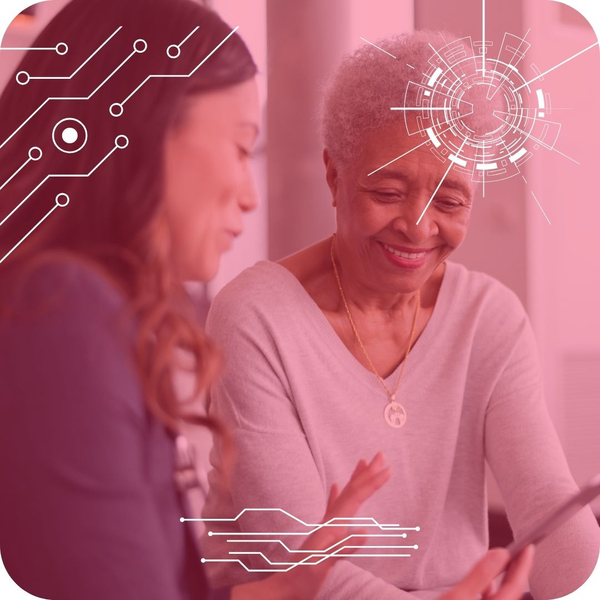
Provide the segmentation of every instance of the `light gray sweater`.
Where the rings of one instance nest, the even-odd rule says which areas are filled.
[[[368,545],[410,546],[403,549],[365,549],[360,554],[407,554],[403,557],[361,556],[341,561],[335,566],[320,597],[344,600],[434,598],[461,579],[488,548],[487,504],[484,466],[487,459],[499,484],[514,533],[518,539],[576,488],[546,408],[535,341],[528,318],[516,295],[493,278],[449,261],[434,312],[409,356],[398,397],[409,415],[405,426],[396,430],[384,423],[383,410],[388,401],[375,376],[354,358],[299,281],[284,266],[262,261],[239,276],[217,296],[209,316],[208,331],[222,348],[227,361],[223,376],[212,391],[212,414],[224,422],[236,443],[239,455],[228,486],[224,481],[220,445],[213,450],[210,492],[203,517],[233,518],[245,508],[279,508],[310,524],[322,523],[329,486],[347,481],[357,461],[384,450],[393,471],[392,480],[364,505],[359,515],[408,528],[407,537],[370,537]],[[560,597],[578,588],[592,574],[600,547],[600,531],[589,507],[539,545],[530,583],[535,600]],[[212,536],[202,540],[206,557],[243,560],[251,571],[272,568],[260,555],[229,555],[230,551],[260,551],[271,560],[295,562],[307,555],[286,553],[280,544],[227,543],[244,536]],[[234,522],[213,522],[207,527],[214,532],[276,532],[309,530],[279,513],[255,511]],[[213,585],[223,586],[265,575],[249,573],[239,563],[208,563]],[[281,539],[291,549],[300,547],[304,536],[261,536]],[[391,389],[398,373],[394,371],[386,382]],[[370,526],[369,533],[391,533]]]

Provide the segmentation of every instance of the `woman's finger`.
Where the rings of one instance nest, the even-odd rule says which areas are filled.
[[[338,484],[334,483],[331,488],[327,504],[326,513],[326,517],[328,513],[329,514],[334,504],[338,498],[340,493]]]
[[[381,470],[370,474],[368,478],[364,479],[359,483],[351,481],[342,491],[336,501],[332,506],[332,510],[339,516],[345,516],[350,517],[355,515],[361,505],[388,481],[391,475],[391,470],[388,466]]]
[[[497,592],[498,586],[495,582],[495,580],[489,584],[482,594],[482,600],[493,600]]]
[[[341,496],[345,494],[353,494],[356,489],[360,488],[380,471],[385,467],[385,456],[380,452],[375,455],[375,456],[370,463],[366,464],[366,461],[359,461],[365,464],[359,470],[358,465],[347,484],[345,486],[340,495]]]
[[[533,563],[534,553],[534,545],[529,545],[521,551],[517,557],[512,562],[508,569],[505,577],[497,593],[494,597],[494,600],[511,600],[520,598],[527,585],[528,577]]]
[[[367,461],[364,459],[360,459],[357,464],[353,473],[352,474],[351,479],[357,475],[365,469],[368,465]]]

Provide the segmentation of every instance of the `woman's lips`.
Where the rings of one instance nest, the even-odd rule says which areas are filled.
[[[225,230],[224,229],[225,250],[229,250],[232,248],[234,240],[237,237],[241,234],[241,231]]]
[[[388,260],[393,264],[408,269],[416,269],[422,266],[427,259],[428,254],[434,249],[413,249],[389,245],[382,242],[379,242],[383,252]]]

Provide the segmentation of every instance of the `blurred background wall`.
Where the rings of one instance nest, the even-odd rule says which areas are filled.
[[[600,469],[600,262],[598,255],[600,208],[597,179],[600,125],[597,118],[600,53],[596,48],[543,78],[545,88],[552,96],[555,119],[563,124],[558,148],[581,162],[579,166],[543,148],[524,166],[528,185],[518,178],[488,186],[487,197],[476,202],[468,238],[453,259],[497,277],[519,295],[531,317],[539,344],[549,408],[576,479],[580,484]],[[334,215],[324,177],[318,115],[321,85],[342,55],[365,43],[360,38],[372,40],[417,28],[440,29],[481,40],[481,1],[477,0],[212,0],[208,2],[233,26],[240,25],[240,31],[253,53],[261,72],[259,77],[264,123],[254,168],[262,202],[260,208],[246,219],[246,233],[224,259],[219,277],[204,291],[208,298],[244,269],[259,260],[276,260],[331,234],[334,226]],[[574,10],[549,0],[488,0],[487,36],[496,51],[506,31],[527,39],[533,45],[524,63],[544,71],[596,41],[589,24]],[[38,6],[34,15],[16,20],[1,45],[27,47],[37,32],[67,0],[55,0]],[[0,86],[9,78],[19,59],[18,53],[3,53],[0,63]],[[491,478],[490,503],[493,510],[502,510],[501,498]],[[532,197],[534,191],[553,225],[549,225]]]

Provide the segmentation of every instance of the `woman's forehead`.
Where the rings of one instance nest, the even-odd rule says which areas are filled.
[[[443,178],[449,187],[453,187],[471,196],[474,187],[471,175],[455,166],[445,177],[449,164],[447,160],[441,160],[440,156],[432,152],[429,144],[420,135],[409,136],[404,128],[403,123],[393,127],[388,127],[373,131],[365,137],[362,151],[352,165],[352,170],[359,174],[364,181],[371,183],[376,183],[386,179],[396,179],[412,183],[418,182],[427,183],[429,179],[436,181],[436,186]]]

